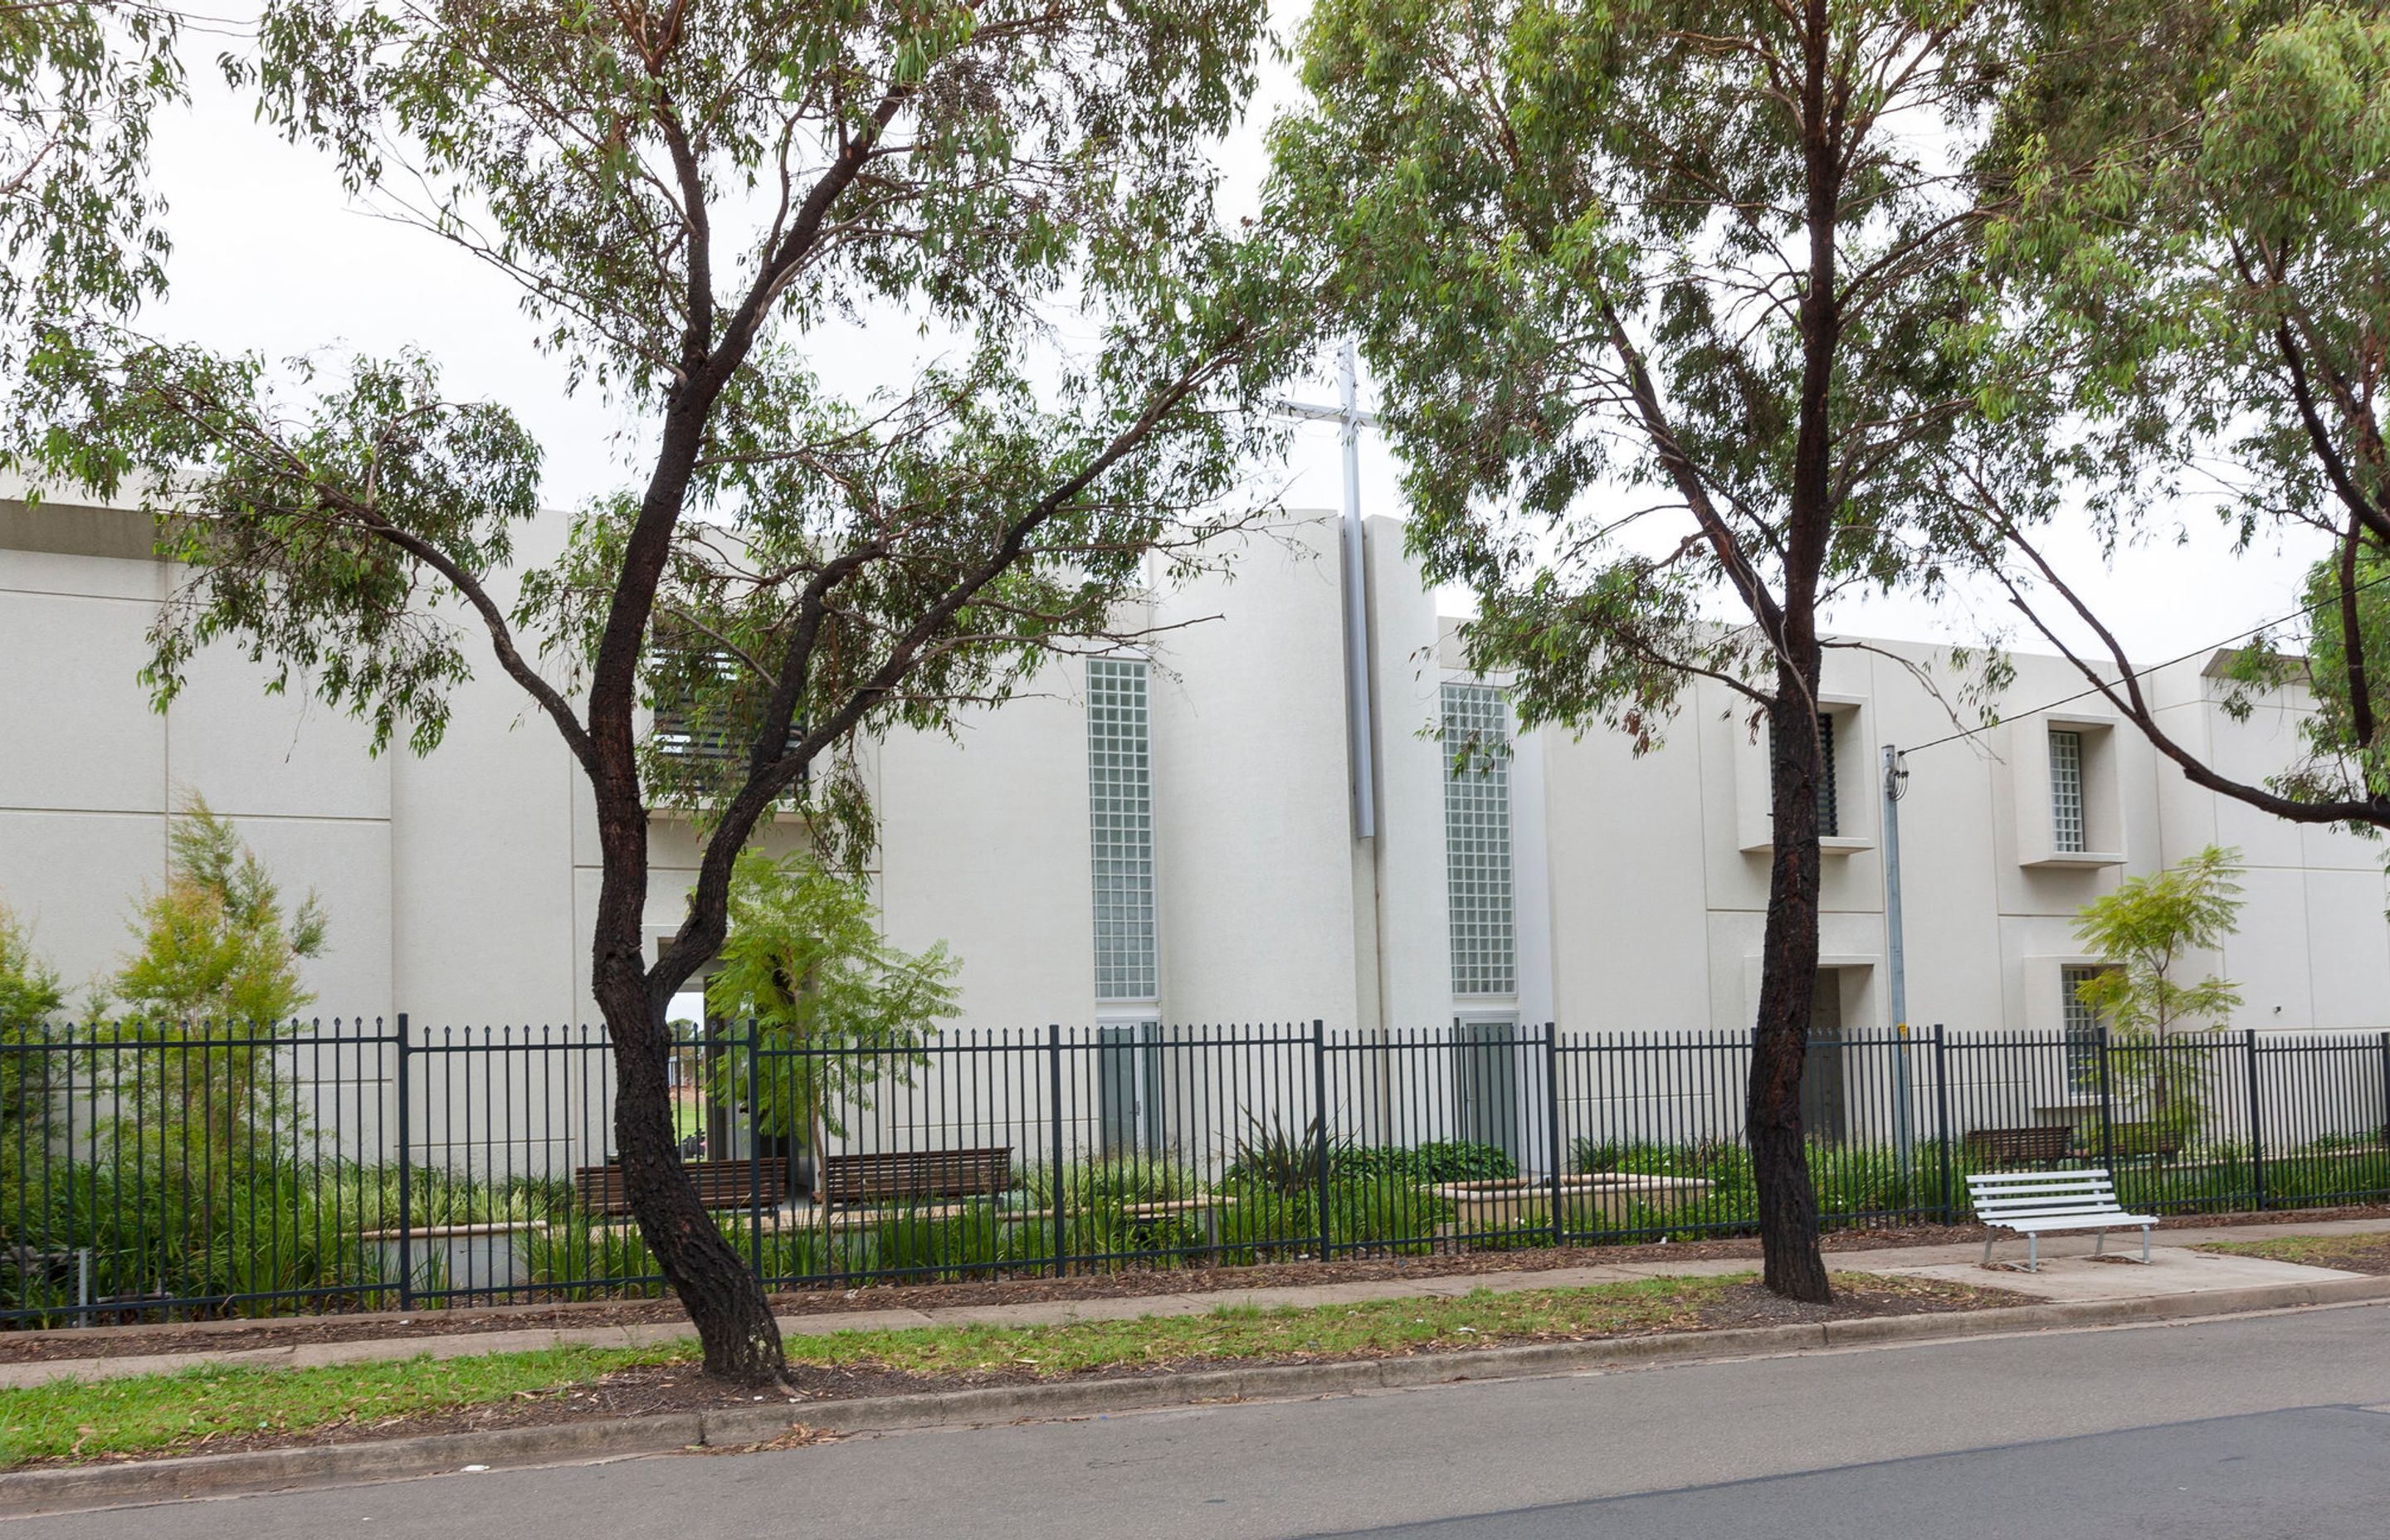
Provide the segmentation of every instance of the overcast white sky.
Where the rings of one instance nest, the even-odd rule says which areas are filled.
[[[262,131],[201,63],[217,41],[199,38],[192,52],[196,106],[161,127],[157,170],[173,207],[173,297],[148,318],[158,331],[225,348],[256,349],[276,356],[314,350],[390,353],[412,344],[441,359],[452,395],[495,398],[514,409],[547,448],[546,502],[566,507],[621,483],[625,474],[612,441],[622,419],[593,397],[568,398],[559,368],[533,350],[511,285],[455,250],[416,231],[381,222],[348,204],[328,162]],[[2190,545],[2152,544],[2107,573],[2086,545],[2056,546],[2139,660],[2153,661],[2191,651],[2290,610],[2312,547],[2232,558],[2202,512],[2191,509]],[[1830,618],[1844,633],[1947,641],[1976,639],[1985,626],[2007,623],[1995,597],[1978,593],[1930,607],[1909,599],[1844,601]],[[1342,499],[1335,430],[1323,425],[1305,428],[1282,475],[1290,506],[1336,507]],[[1249,184],[1259,167],[1261,127],[1273,105],[1290,99],[1293,84],[1275,71],[1247,130],[1222,151],[1238,182]],[[1398,514],[1397,466],[1381,445],[1365,439],[1361,459],[1363,510]],[[1323,379],[1307,394],[1331,401],[1333,383]],[[900,350],[911,344],[912,327],[899,316]],[[1295,15],[1304,0],[1279,0],[1282,13]]]

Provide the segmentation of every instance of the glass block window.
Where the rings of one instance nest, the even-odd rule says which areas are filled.
[[[1442,687],[1442,743],[1445,759],[1448,908],[1454,993],[1459,995],[1504,995],[1516,994],[1510,778],[1510,735],[1507,706],[1497,689],[1479,684],[1447,684]]]
[[[2084,795],[2082,734],[2078,731],[2053,729],[2049,734],[2053,850],[2058,853],[2085,853],[2088,849]]]
[[[2105,970],[2096,966],[2065,966],[2061,969],[2065,1057],[2070,1081],[2078,1088],[2095,1086],[2098,1080],[2097,1054],[2100,1021],[2096,1010],[2079,995],[2081,986],[2099,977]]]
[[[1158,996],[1154,856],[1148,699],[1148,665],[1140,660],[1095,659],[1088,662],[1089,799],[1097,998],[1103,1001],[1149,1000]]]

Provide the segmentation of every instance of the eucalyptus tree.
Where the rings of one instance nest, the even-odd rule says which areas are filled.
[[[1965,159],[2004,64],[2013,6],[1972,0],[1322,0],[1300,35],[1308,107],[1276,130],[1278,195],[1294,225],[1333,249],[1334,289],[1381,380],[1387,430],[1409,464],[1413,547],[1435,579],[1467,583],[1480,606],[1466,639],[1475,667],[1512,670],[1521,721],[1619,728],[1650,749],[1694,679],[1715,680],[1768,736],[1772,856],[1748,1108],[1768,1288],[1805,1301],[1829,1298],[1798,1095],[1818,950],[1821,660],[1820,607],[1844,590],[1934,584],[1958,507],[1933,468],[1975,429],[1962,377],[1934,340],[1960,307],[1979,216]]]
[[[634,483],[581,509],[563,556],[533,566],[520,540],[536,507],[542,450],[500,404],[449,399],[428,356],[284,366],[90,328],[54,346],[44,447],[53,471],[148,497],[190,575],[157,631],[152,679],[171,696],[196,648],[224,638],[418,751],[436,744],[474,639],[559,735],[593,794],[602,868],[589,967],[617,1068],[616,1145],[636,1222],[701,1335],[707,1370],[748,1382],[774,1379],[784,1360],[761,1287],[698,1203],[676,1153],[667,1086],[666,1003],[722,946],[735,859],[775,809],[858,810],[842,749],[859,733],[946,726],[958,702],[997,700],[1055,648],[1107,635],[1153,567],[1200,560],[1203,538],[1240,516],[1240,466],[1269,430],[1263,391],[1299,329],[1268,248],[1217,222],[1209,151],[1253,86],[1260,0],[657,0],[567,6],[453,0],[276,0],[231,76],[287,135],[329,151],[357,199],[461,248],[519,284],[540,345],[630,417]],[[661,799],[698,805],[702,846],[684,920],[647,952],[650,810]],[[868,391],[832,379],[843,367],[901,377]],[[675,725],[643,737],[643,705]]]
[[[2390,378],[2390,6],[2271,0],[2051,0],[2033,7],[2035,56],[2005,91],[1984,176],[2012,199],[1988,230],[1990,305],[1985,324],[1953,334],[1982,379],[1985,408],[2006,423],[1999,473],[1975,485],[1994,539],[1983,554],[2033,628],[2078,664],[2094,687],[2195,783],[2292,821],[2390,828],[2390,463],[2381,399]],[[2046,547],[2054,522],[2088,520],[2121,563],[2138,539],[2180,532],[2184,507],[2209,496],[2236,547],[2302,530],[2330,553],[2311,571],[2292,632],[2305,658],[2263,636],[2237,655],[2235,709],[2295,679],[2314,688],[2302,761],[2268,781],[2223,768],[2168,727],[2115,632]]]
[[[163,289],[167,242],[159,216],[164,212],[147,167],[154,112],[183,98],[184,85],[175,52],[180,19],[168,9],[146,5],[28,0],[0,7],[0,364],[19,364],[27,340],[24,324],[98,312],[127,315]]]

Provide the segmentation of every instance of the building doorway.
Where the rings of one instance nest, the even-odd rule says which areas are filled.
[[[1522,1158],[1518,1027],[1515,1016],[1455,1018],[1453,1052],[1454,1137],[1503,1149],[1515,1161]]]
[[[1847,1139],[1848,1113],[1843,1004],[1842,969],[1820,967],[1812,996],[1809,1034],[1801,1089],[1801,1116],[1805,1137],[1817,1142],[1839,1144]]]

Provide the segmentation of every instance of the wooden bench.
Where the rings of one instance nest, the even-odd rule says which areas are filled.
[[[829,1155],[820,1161],[821,1200],[826,1206],[995,1196],[1013,1187],[1010,1146],[970,1149]]]
[[[2114,1123],[2110,1126],[2108,1148],[2111,1156],[2116,1158],[2152,1158],[2169,1161],[2179,1154],[2182,1143],[2179,1132],[2167,1124],[2145,1122]]]
[[[701,1206],[709,1210],[776,1209],[783,1200],[785,1192],[785,1163],[777,1159],[753,1160],[685,1161],[684,1168],[696,1190]],[[619,1164],[576,1168],[573,1182],[582,1209],[595,1214],[622,1215],[630,1213],[623,1169]]]
[[[1965,1137],[1966,1151],[1972,1159],[1986,1162],[2015,1165],[2052,1165],[2062,1162],[2067,1156],[2075,1130],[2067,1124],[2004,1128],[1985,1128],[1970,1131]]]
[[[1967,1177],[1970,1198],[1978,1219],[1987,1226],[2025,1235],[2029,1243],[2028,1271],[2037,1271],[2037,1238],[2041,1232],[2096,1228],[2095,1256],[2103,1251],[2105,1231],[2112,1227],[2139,1226],[2142,1234],[2142,1264],[2150,1262],[2150,1230],[2159,1218],[2127,1213],[2117,1201],[2109,1172],[2096,1169],[2077,1172],[1972,1174]],[[1984,1262],[1989,1266],[1997,1236],[1987,1236]]]

